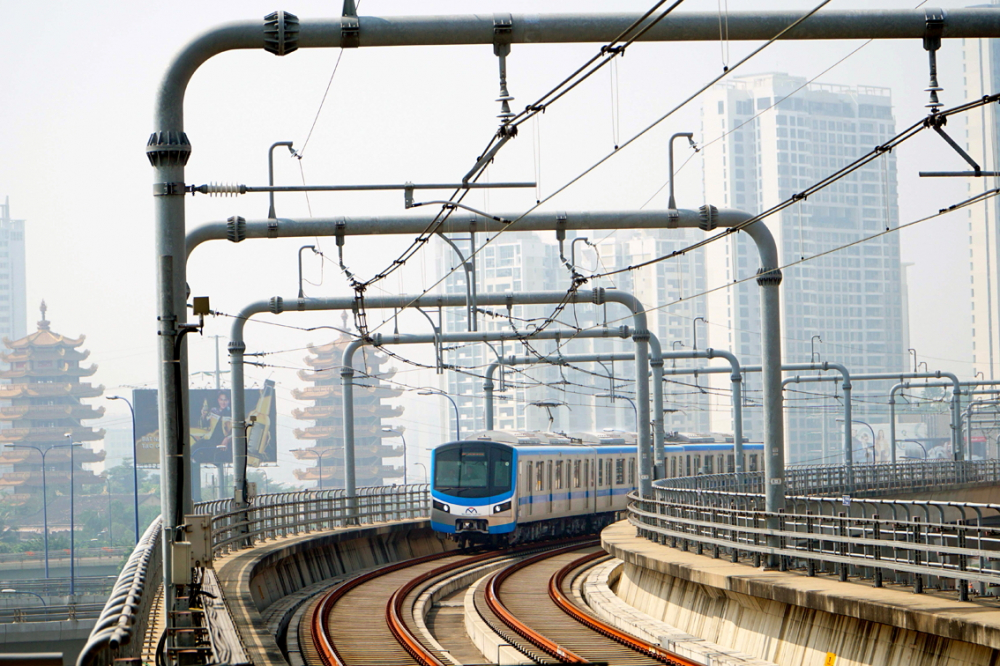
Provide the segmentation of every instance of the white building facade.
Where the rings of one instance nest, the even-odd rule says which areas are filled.
[[[11,218],[9,196],[0,207],[0,339],[19,340],[27,335],[25,248],[25,221]]]
[[[765,221],[777,241],[782,270],[782,346],[785,363],[808,363],[811,358],[842,363],[853,373],[897,372],[905,368],[907,335],[898,236],[894,233],[817,258],[811,257],[898,225],[895,157],[891,153]],[[702,108],[702,141],[725,137],[704,156],[705,201],[716,206],[758,213],[793,196],[894,135],[891,95],[887,89],[809,84],[804,79],[779,73],[740,77],[707,93]],[[711,288],[724,281],[737,285],[708,294],[706,306],[711,346],[732,350],[745,366],[760,364],[760,314],[758,286],[752,278],[760,265],[755,246],[744,233],[708,245],[706,263]],[[835,421],[843,404],[833,396],[833,384],[795,385],[785,392],[788,462],[837,463],[843,460],[842,426]],[[762,437],[761,387],[759,379],[751,374],[746,383],[745,433],[754,442]],[[888,387],[869,383],[855,387],[857,394],[881,395]],[[867,400],[854,405],[859,421],[866,419]],[[726,387],[726,379],[717,376],[712,385],[721,390]],[[874,454],[880,460],[889,454],[880,450]],[[871,443],[866,428],[862,440]],[[870,445],[864,455],[872,459]]]

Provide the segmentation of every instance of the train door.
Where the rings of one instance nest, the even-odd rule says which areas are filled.
[[[672,478],[677,476],[677,458],[675,455],[670,457],[670,472],[669,476]]]
[[[547,461],[547,474],[546,476],[548,492],[548,512],[552,514],[553,508],[553,461]]]
[[[534,466],[532,462],[525,462],[524,467],[525,471],[523,476],[524,486],[523,495],[527,504],[527,512],[530,516],[533,512],[533,502],[532,502],[534,490]]]
[[[612,473],[612,458],[607,458],[605,464],[605,472],[608,489],[606,505],[609,507],[613,505],[614,493],[614,485]]]
[[[586,512],[590,512],[590,503],[591,489],[593,485],[590,474],[590,459],[583,459],[583,469],[584,489],[583,493],[584,499],[583,507]]]

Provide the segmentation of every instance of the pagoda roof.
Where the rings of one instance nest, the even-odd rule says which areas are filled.
[[[0,474],[0,488],[29,488],[36,487],[40,488],[43,484],[41,472],[37,470],[30,470],[26,471],[17,471]],[[77,488],[86,485],[94,485],[103,483],[103,477],[99,476],[90,470],[76,469],[73,474],[74,484]],[[46,483],[49,487],[50,498],[54,488],[59,484],[68,484],[70,475],[68,470],[46,470]]]
[[[25,348],[15,349],[8,352],[0,352],[0,359],[11,363],[20,361],[39,360],[51,360],[60,359],[70,361],[81,361],[87,359],[90,355],[90,350],[78,350],[66,347],[46,347],[42,348]]]
[[[292,414],[294,418],[301,420],[311,420],[340,419],[342,415],[342,405],[315,405],[309,407],[293,410]],[[381,418],[391,418],[395,416],[400,416],[405,412],[405,407],[380,404],[378,405],[368,404],[370,405],[355,405],[355,414],[364,413],[375,416],[376,408]]]
[[[315,385],[292,390],[293,397],[299,400],[317,400],[334,397],[340,397],[343,387],[338,383],[336,384]],[[355,385],[355,396],[363,395],[381,398],[397,397],[402,394],[402,390],[381,386],[376,388],[372,387]]]
[[[40,461],[36,450],[8,447],[0,455],[0,464],[9,465],[39,465]],[[87,447],[78,447],[74,452],[74,461],[78,464],[86,464],[99,462],[105,459],[105,451],[95,451]],[[68,462],[69,458],[68,447],[64,448],[60,447],[58,450],[46,454],[46,460],[48,464],[63,464]],[[47,448],[39,446],[44,450]]]
[[[95,386],[85,383],[64,382],[62,383],[33,383],[11,384],[0,384],[0,399],[9,399],[29,397],[37,397],[42,398],[72,396],[79,398],[98,397],[104,393],[104,385]]]
[[[71,403],[58,405],[19,405],[0,407],[0,421],[6,421],[26,419],[43,419],[47,420],[68,418],[84,420],[101,418],[105,412],[105,406],[95,407],[89,404]]]
[[[105,429],[96,430],[84,427],[52,426],[48,427],[10,428],[0,429],[0,442],[21,443],[28,443],[32,444],[49,442],[62,443],[66,439],[65,435],[70,432],[73,442],[94,441],[104,439]]]
[[[98,367],[97,365],[92,365],[87,368],[76,366],[71,366],[68,362],[64,362],[57,366],[42,368],[34,367],[14,368],[0,372],[0,378],[7,378],[12,379],[30,377],[44,377],[59,376],[88,377],[94,375]]]

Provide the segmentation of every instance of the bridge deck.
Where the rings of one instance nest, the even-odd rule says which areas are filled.
[[[757,598],[937,636],[1000,650],[1000,615],[995,598],[965,602],[933,594],[916,595],[906,589],[874,588],[869,584],[846,582],[819,576],[811,577],[790,572],[768,571],[660,545],[636,535],[635,528],[623,520],[602,531],[602,544],[608,552],[629,564],[682,580]]]

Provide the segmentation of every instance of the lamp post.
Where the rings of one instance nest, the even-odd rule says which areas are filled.
[[[425,484],[429,483],[429,476],[426,465],[420,462],[415,462],[415,466],[421,467],[424,473],[424,482]]]
[[[333,449],[325,449],[322,453],[318,453],[315,449],[301,449],[297,451],[303,454],[314,454],[311,456],[318,460],[319,479],[318,486],[319,491],[323,489],[323,469],[322,460],[325,455],[333,451]]]
[[[636,435],[639,436],[639,423],[637,407],[634,401],[626,396],[608,393],[601,393],[594,396],[598,398],[605,398],[609,399],[613,402],[618,399],[625,400],[632,406],[635,416]]]
[[[917,355],[916,350],[912,348],[907,349],[908,354],[912,355],[913,359],[914,373],[918,373],[918,368]]]
[[[135,427],[135,417],[133,405],[129,400],[121,396],[106,396],[110,400],[121,400],[127,405],[130,411],[132,428],[133,475],[133,491],[134,499],[133,503],[135,544],[138,544],[140,536],[139,525],[138,502],[137,458],[137,447]]]
[[[455,424],[456,440],[461,440],[460,417],[459,410],[455,401],[450,395],[442,391],[427,389],[422,389],[418,391],[418,395],[424,396],[431,395],[439,395],[444,397],[450,401],[454,409],[456,422]]]
[[[404,485],[407,485],[407,445],[402,429],[398,430],[391,427],[386,426],[381,428],[383,433],[390,433],[398,437],[402,440],[403,446],[404,470],[404,476],[403,481]]]
[[[812,335],[810,342],[811,350],[810,359],[810,363],[816,363],[816,353],[814,347],[816,339],[821,343],[823,342],[820,335]]]
[[[689,132],[674,133],[670,138],[668,146],[669,158],[669,170],[670,174],[668,208],[671,210],[676,210],[676,206],[674,182],[674,154],[673,150],[674,144],[674,140],[678,138],[687,138],[691,147],[698,151],[697,146],[693,139],[693,133]]]
[[[70,451],[70,579],[70,596],[75,598],[75,481],[74,477],[75,471],[74,449],[82,444],[72,442],[72,433],[66,433],[65,437],[68,441],[68,447]]]
[[[46,607],[47,605],[43,597],[36,593],[31,592],[27,591],[20,591],[15,589],[9,588],[3,588],[5,589],[0,589],[0,593],[9,594],[24,594],[31,595],[37,597],[40,601],[43,607]]]
[[[692,340],[692,350],[697,352],[697,323],[699,320],[706,324],[709,322],[704,317],[698,316],[692,322],[692,331],[693,335]],[[700,386],[698,374],[695,374],[694,379],[695,388],[698,388],[699,392],[703,392]],[[697,402],[697,397],[695,397],[695,401]]]
[[[108,546],[113,548],[113,537],[112,524],[113,520],[112,507],[112,496],[110,478],[111,477],[106,475],[105,479],[108,497],[108,533],[109,537]]]
[[[49,559],[48,536],[47,509],[47,479],[45,463],[45,458],[48,452],[57,448],[64,448],[68,445],[55,445],[43,450],[35,445],[12,444],[10,448],[33,449],[40,453],[43,487],[43,532],[44,554],[44,562],[45,578],[49,579]]]

